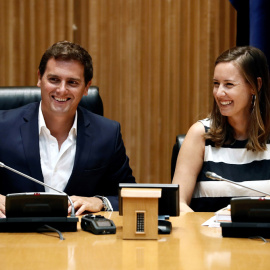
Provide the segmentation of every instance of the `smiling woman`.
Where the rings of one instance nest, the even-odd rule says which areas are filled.
[[[228,122],[233,126],[235,122],[242,122],[241,129],[235,129],[235,139],[239,139],[242,140],[247,138],[246,130],[248,125],[251,108],[252,97],[255,93],[251,86],[245,79],[241,73],[238,67],[232,62],[219,63],[216,67],[214,73],[214,85],[213,94],[217,105],[221,114],[228,117]]]
[[[186,136],[178,157],[173,183],[180,184],[180,211],[215,211],[228,205],[232,197],[241,196],[260,196],[261,194],[250,192],[227,183],[209,180],[205,175],[206,171],[214,172],[223,177],[238,182],[242,182],[254,188],[259,187],[266,192],[270,192],[269,186],[270,182],[270,146],[269,142],[270,132],[270,101],[269,72],[266,57],[259,49],[252,47],[236,47],[222,53],[216,60],[213,81],[213,108],[209,118],[197,122],[191,127]]]

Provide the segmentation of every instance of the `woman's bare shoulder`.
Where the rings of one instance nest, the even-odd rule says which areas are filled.
[[[198,122],[197,122],[193,124],[190,128],[186,136],[188,137],[186,138],[193,138],[191,137],[196,138],[203,138],[203,136],[205,133],[205,128],[203,124],[204,123]]]

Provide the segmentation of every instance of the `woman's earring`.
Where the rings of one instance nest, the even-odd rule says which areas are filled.
[[[256,95],[252,95],[252,110],[254,110],[256,102]]]

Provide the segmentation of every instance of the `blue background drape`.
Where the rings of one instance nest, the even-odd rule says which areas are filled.
[[[264,52],[267,58],[269,65],[270,61],[270,0],[230,0],[231,3],[237,11],[237,46],[251,45],[260,49]]]

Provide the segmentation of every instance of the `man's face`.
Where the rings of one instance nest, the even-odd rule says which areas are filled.
[[[38,71],[38,81],[37,86],[41,88],[42,106],[43,114],[49,114],[54,113],[55,116],[67,116],[74,117],[78,105],[83,95],[87,95],[89,86],[92,85],[90,81],[87,86],[85,85],[84,74],[84,68],[82,64],[78,61],[74,60],[58,60],[51,58],[47,63],[45,71],[41,79],[40,73]]]

